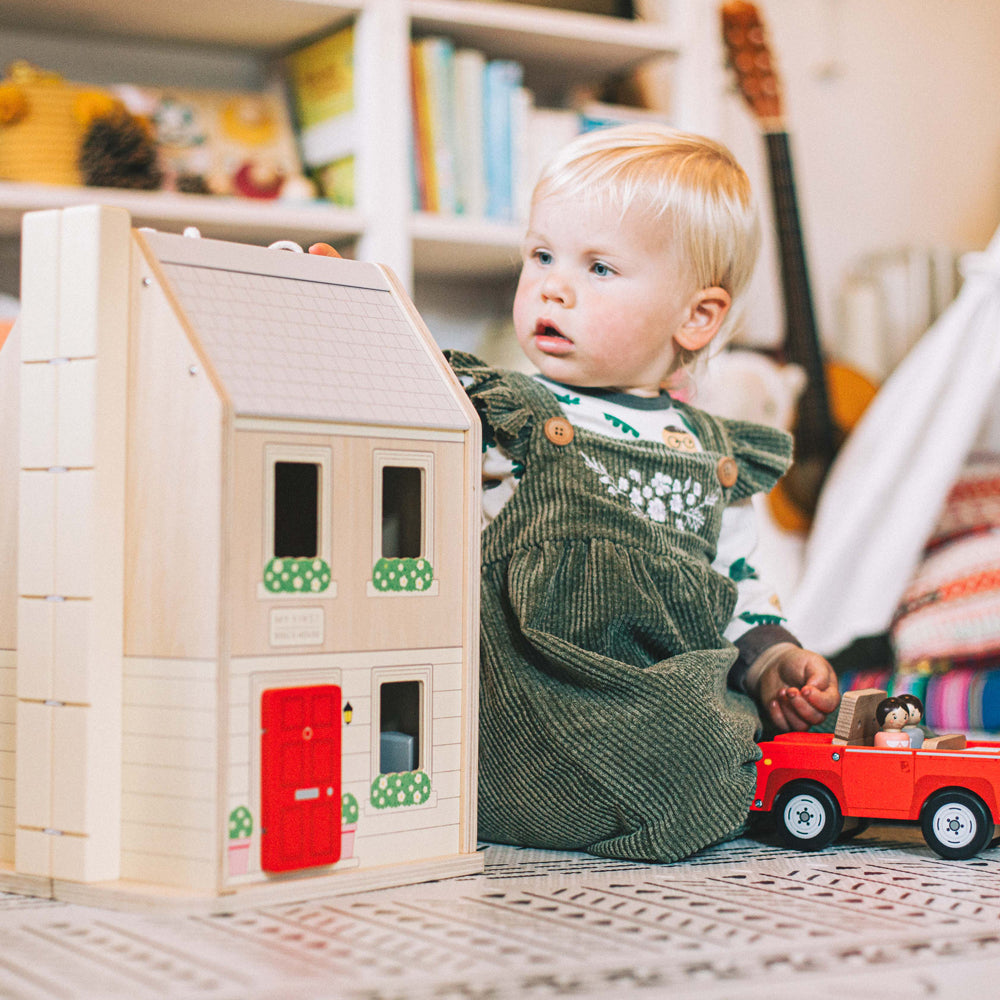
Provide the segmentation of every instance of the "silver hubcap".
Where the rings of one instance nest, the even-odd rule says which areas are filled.
[[[783,812],[784,823],[789,832],[801,839],[810,839],[817,835],[823,828],[826,822],[826,812],[822,805],[813,795],[802,793],[792,797],[786,805]]]
[[[965,806],[959,803],[946,803],[935,811],[932,823],[933,830],[938,840],[943,844],[951,848],[960,848],[968,845],[974,838],[977,832],[977,826],[974,814]]]

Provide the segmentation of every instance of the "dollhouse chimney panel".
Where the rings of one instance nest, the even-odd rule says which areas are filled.
[[[58,323],[58,296],[53,293],[58,284],[62,211],[54,210],[30,213],[24,216],[22,227],[22,238],[25,244],[35,247],[37,266],[23,267],[21,277],[21,301],[20,322],[21,358],[23,362],[45,362],[58,355],[57,345]]]
[[[22,347],[21,455],[18,539],[19,635],[41,624],[48,632],[26,641],[28,654],[18,665],[19,715],[46,714],[47,754],[38,754],[37,735],[17,727],[17,831],[15,853],[42,860],[37,828],[28,821],[34,804],[49,799],[50,871],[37,873],[80,882],[118,878],[120,847],[121,704],[124,579],[126,400],[131,229],[126,211],[86,207],[26,216],[22,252],[25,300]],[[59,606],[72,603],[72,614],[61,614]]]

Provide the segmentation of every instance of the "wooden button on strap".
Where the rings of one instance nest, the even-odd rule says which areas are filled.
[[[728,488],[732,486],[736,483],[738,476],[738,467],[736,461],[731,457],[726,456],[720,459],[717,465],[717,475],[720,482],[724,488]]]
[[[543,427],[544,433],[548,440],[556,445],[563,446],[568,444],[573,440],[574,434],[574,429],[571,423],[567,419],[559,417],[552,417],[546,421]]]

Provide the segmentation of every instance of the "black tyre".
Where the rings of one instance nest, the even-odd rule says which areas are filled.
[[[922,808],[920,822],[925,841],[940,856],[947,859],[967,859],[976,855],[991,842],[994,832],[994,823],[988,808],[978,796],[964,789],[953,788],[940,790],[929,797]]]
[[[823,785],[815,781],[799,780],[787,784],[776,797],[773,812],[779,837],[786,847],[803,851],[817,851],[829,846],[840,834],[843,824],[843,816],[835,796]]]

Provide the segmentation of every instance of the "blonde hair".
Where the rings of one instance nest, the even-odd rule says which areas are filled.
[[[622,218],[641,211],[651,223],[662,221],[688,261],[696,289],[718,286],[730,293],[733,304],[715,340],[720,345],[731,337],[739,320],[743,294],[752,275],[760,245],[760,224],[748,177],[728,148],[712,140],[651,122],[601,129],[578,136],[547,163],[534,189],[533,203],[551,195],[596,199],[620,212]],[[692,352],[681,352],[676,368],[695,360]]]

